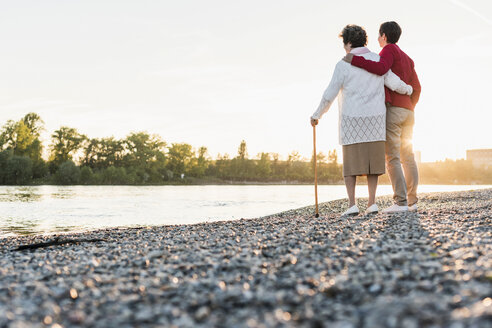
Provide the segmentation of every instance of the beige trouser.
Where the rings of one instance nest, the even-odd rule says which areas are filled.
[[[418,176],[418,169],[414,157],[412,142],[414,119],[414,112],[404,108],[391,106],[387,106],[386,127],[386,163],[387,169],[392,185],[394,193],[393,198],[396,204],[402,206],[415,204],[418,200],[417,196]]]

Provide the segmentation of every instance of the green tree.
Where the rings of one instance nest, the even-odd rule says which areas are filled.
[[[232,170],[233,178],[242,180],[249,179],[254,177],[254,163],[248,160],[247,146],[245,141],[243,139],[238,148],[238,155],[230,162]]]
[[[33,178],[41,178],[45,177],[48,173],[48,168],[45,162],[42,157],[43,146],[40,139],[40,134],[44,129],[44,122],[38,114],[34,113],[27,113],[22,120],[22,121],[29,130],[32,137],[32,142],[26,147],[25,151],[25,155],[31,159],[33,163]]]
[[[246,160],[248,159],[247,146],[245,140],[242,140],[238,148],[238,158],[241,160]]]
[[[6,184],[5,180],[7,176],[7,169],[9,160],[13,155],[13,151],[12,149],[8,149],[0,152],[0,184]]]
[[[271,161],[271,165],[272,175],[277,178],[278,177],[281,175],[281,170],[280,155],[277,153],[272,153],[271,156],[273,160]]]
[[[75,154],[79,151],[81,147],[83,142],[87,139],[85,135],[80,134],[76,129],[67,127],[62,127],[58,130],[55,130],[51,137],[52,137],[52,143],[51,150],[50,161],[55,168],[68,161],[72,161]]]
[[[342,167],[338,162],[338,157],[336,149],[329,151],[327,157],[326,169],[324,173],[326,177],[327,182],[335,183],[343,181],[343,178]]]
[[[228,154],[223,154],[225,155],[218,154],[216,159],[213,165],[209,170],[213,175],[214,176],[223,179],[231,179],[232,175],[231,161]]]
[[[257,163],[256,169],[257,175],[260,178],[266,178],[272,173],[270,155],[271,154],[262,152],[263,153],[259,154],[259,159]]]
[[[196,154],[192,159],[190,171],[190,175],[194,176],[195,177],[203,177],[209,165],[209,160],[207,152],[208,151],[206,147],[200,147],[196,153]]]
[[[149,135],[147,132],[131,133],[123,142],[127,154],[124,157],[124,166],[130,166],[144,168],[159,166],[165,166],[165,151],[166,143],[158,135]]]
[[[41,142],[39,139],[44,123],[38,115],[34,113],[29,113],[17,122],[10,120],[4,125],[0,134],[0,144],[2,149],[13,149],[14,155],[23,156],[28,156],[35,162],[41,160],[42,146]]]
[[[181,176],[181,174],[188,174],[191,168],[191,164],[194,156],[194,152],[192,150],[192,146],[188,144],[184,143],[173,143],[168,150],[168,159],[167,168],[172,171],[174,175]]]
[[[26,155],[28,147],[33,143],[34,137],[29,129],[22,120],[17,122],[10,120],[4,126],[0,138],[2,145],[3,149],[12,149],[15,155],[23,156]]]
[[[331,164],[337,164],[338,160],[338,157],[336,149],[334,149],[330,151],[329,150],[327,158],[327,162]]]
[[[32,162],[30,158],[25,156],[18,156],[14,155],[7,160],[6,170],[5,174],[4,179],[5,184],[14,185],[19,185],[28,184],[32,179]]]
[[[6,183],[13,184],[24,184],[31,182],[32,178],[41,178],[47,174],[46,165],[41,157],[42,151],[42,144],[39,138],[44,123],[38,115],[34,113],[29,113],[17,122],[10,120],[4,125],[0,134],[0,148],[12,151],[12,157],[8,169],[13,176],[8,176]],[[6,174],[7,166],[3,172]]]
[[[288,160],[286,161],[290,162],[294,162],[299,161],[301,160],[301,156],[298,151],[292,151],[288,156]]]
[[[320,152],[318,152],[316,156],[316,159],[318,167],[323,163],[325,163],[325,161],[327,158],[327,157],[324,153]],[[310,161],[312,170],[314,171],[314,151]]]
[[[37,179],[44,178],[49,174],[49,168],[46,162],[41,158],[38,160],[33,160],[33,169],[32,167],[33,173],[33,179]]]
[[[102,176],[103,182],[103,183],[108,184],[126,184],[128,183],[126,170],[122,167],[117,168],[113,166],[111,166],[103,170]]]
[[[82,165],[86,167],[95,168],[99,166],[99,159],[98,155],[99,155],[100,144],[100,139],[94,138],[89,138],[84,142],[83,147],[83,155],[82,159],[81,164]]]
[[[44,122],[38,114],[34,113],[27,113],[22,120],[24,124],[28,127],[34,137],[37,138],[39,137],[42,130],[44,130]]]
[[[79,183],[81,173],[80,170],[73,161],[67,160],[60,165],[56,173],[55,177],[55,181],[60,184],[67,185],[71,185]]]
[[[312,175],[310,174],[311,172],[309,165],[309,163],[305,163],[302,159],[298,151],[293,151],[288,155],[288,159],[286,165],[286,170],[285,177],[290,180],[297,181],[305,181],[309,180]]]
[[[337,162],[338,157],[336,150],[330,150],[327,155],[321,152],[317,154],[318,180],[320,182],[329,183],[339,182],[343,179],[341,166]],[[310,178],[314,177],[314,152],[310,162],[311,171]]]
[[[83,166],[80,170],[80,180],[79,180],[81,184],[88,185],[93,184],[95,181],[95,179],[93,171],[90,166]]]
[[[92,168],[106,168],[110,166],[119,166],[123,165],[124,147],[124,142],[113,137],[108,138],[95,139],[89,139],[84,143],[84,147],[82,161],[83,165],[89,166]]]

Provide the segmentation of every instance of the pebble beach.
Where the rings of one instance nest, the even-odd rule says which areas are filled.
[[[364,215],[342,219],[339,214],[347,207],[346,199],[320,204],[320,217],[315,219],[313,205],[261,218],[190,225],[108,229],[75,234],[6,237],[0,240],[0,327],[326,327],[344,328],[361,327],[385,327],[406,328],[429,327],[492,327],[492,189],[474,191],[420,194],[418,213]],[[19,246],[55,242],[50,246],[19,250]],[[379,208],[383,208],[391,204],[390,196],[378,199]],[[367,202],[360,199],[359,208],[365,209]]]

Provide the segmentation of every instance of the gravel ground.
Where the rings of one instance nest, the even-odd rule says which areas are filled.
[[[338,214],[347,206],[345,200],[320,204],[321,218],[313,218],[313,206],[256,219],[191,225],[101,230],[88,233],[64,235],[59,238],[105,239],[103,241],[58,245],[31,250],[13,251],[19,245],[50,241],[56,236],[11,237],[0,240],[0,327],[149,327],[153,326],[202,327],[396,327],[400,328],[433,327],[492,327],[492,189],[477,191],[420,195],[419,212],[394,215],[379,214],[341,219]],[[378,199],[380,207],[390,205],[390,198]],[[359,207],[366,208],[362,200]]]

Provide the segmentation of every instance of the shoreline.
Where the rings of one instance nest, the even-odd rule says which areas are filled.
[[[67,184],[42,184],[44,183],[37,184],[15,185],[1,185],[4,187],[30,187],[53,186],[67,187],[72,186],[133,186],[137,187],[160,186],[220,186],[224,185],[241,186],[254,185],[252,186],[261,185],[287,186],[298,185],[309,185],[314,186],[313,182],[291,182],[293,181],[278,182],[245,181],[225,181],[223,182],[187,183],[177,183],[155,184]],[[464,186],[489,186],[492,184],[482,183],[467,184],[447,183],[422,183],[421,185]],[[318,186],[344,186],[343,181],[336,183],[318,183]],[[367,181],[361,179],[357,181],[357,185],[367,185]],[[391,183],[378,183],[378,186],[383,185],[391,185]]]
[[[57,323],[63,326],[98,327],[164,326],[201,327],[270,327],[274,326],[395,327],[486,327],[492,316],[492,188],[472,191],[420,194],[419,213],[387,215],[381,214],[341,219],[338,214],[347,202],[343,199],[320,204],[320,218],[314,218],[313,205],[254,219],[135,228],[112,228],[80,233],[62,234],[63,238],[100,238],[104,241],[58,245],[29,251],[11,251],[21,244],[53,240],[54,236],[24,236],[3,238],[0,247],[0,271],[4,287],[0,291],[0,326],[40,326]],[[379,197],[378,202],[381,208],[391,203],[390,197]],[[366,200],[361,200],[362,210]]]
[[[32,231],[19,229],[15,230],[10,229],[0,230],[0,240],[7,238],[36,236],[53,237],[58,235],[63,236],[74,234],[81,234],[95,232],[99,230],[109,231],[112,229],[117,229],[148,228],[163,226],[168,226],[191,225],[205,223],[220,222],[237,221],[243,219],[260,219],[272,217],[285,213],[294,213],[297,208],[292,208],[287,210],[273,211],[260,216],[245,216],[232,219],[224,218],[212,220],[205,220],[189,223],[176,223],[140,224],[136,223],[127,225],[116,225],[97,227],[93,227],[73,226],[71,230],[59,228],[58,230]],[[492,186],[474,185],[458,185],[467,187],[471,189],[440,191],[424,191],[418,194],[424,196],[435,193],[463,192],[465,191],[492,190]],[[345,210],[344,206],[346,202],[346,197],[318,203],[321,210],[320,214],[323,214],[323,208],[330,208],[329,204],[334,204],[340,202],[338,209],[333,209],[335,213],[341,213]],[[376,198],[378,204],[380,204],[380,209],[384,208],[390,198],[389,193],[385,194],[384,193]],[[360,197],[356,199],[361,209],[361,213],[364,211],[367,197]],[[450,185],[422,185],[420,189],[428,189],[426,187],[438,186],[445,187]],[[311,206],[314,213],[314,205],[301,206],[299,209],[309,208]],[[297,185],[304,186],[313,187],[313,185]],[[366,186],[357,186],[362,188]],[[340,187],[345,185],[337,185]],[[322,193],[320,195],[322,200]]]

